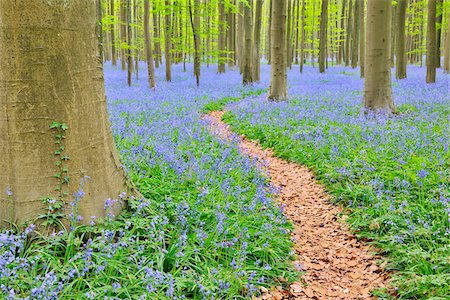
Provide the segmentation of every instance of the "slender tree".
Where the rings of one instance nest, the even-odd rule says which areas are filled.
[[[154,66],[152,48],[152,42],[150,30],[150,0],[144,0],[144,27],[145,49],[146,57],[148,68],[148,77],[149,85],[151,89],[155,88],[156,83],[155,82]]]
[[[406,59],[405,50],[405,28],[407,5],[407,0],[398,0],[397,3],[396,18],[397,28],[397,32],[396,36],[397,40],[396,55],[396,79],[403,79],[407,77],[406,68],[407,63]]]
[[[360,43],[359,48],[360,53],[359,57],[360,61],[360,77],[364,79],[365,73],[365,34],[366,36],[365,27],[365,0],[356,0],[360,2],[359,7],[359,21],[360,35],[359,39]]]
[[[444,71],[445,73],[449,73],[450,69],[450,11],[448,17],[447,23],[448,21],[447,35],[446,33],[445,44],[444,50],[445,48],[444,59]]]
[[[90,177],[83,187],[83,200],[78,203],[78,213],[87,224],[93,217],[105,217],[105,199],[117,199],[121,193],[127,191],[124,174],[113,140],[108,121],[102,65],[99,59],[98,42],[96,35],[96,2],[91,0],[52,1],[32,0],[24,1],[4,0],[0,2],[0,79],[0,103],[2,108],[0,115],[0,191],[11,191],[10,196],[0,192],[0,226],[6,226],[8,221],[21,224],[45,212],[42,196],[62,200],[66,205],[66,213],[70,213],[70,195],[77,193],[79,180],[86,176]],[[64,144],[64,155],[55,155],[55,138]],[[39,51],[30,51],[29,43],[17,43],[18,40],[30,42],[39,47]],[[119,202],[110,212],[116,214],[120,208]],[[55,166],[55,161],[62,162],[60,167]],[[50,126],[53,120],[58,122]]]
[[[428,7],[427,44],[427,55],[426,64],[427,68],[426,83],[434,83],[436,80],[436,52],[437,54],[436,45],[436,0],[428,0]]]
[[[133,67],[132,56],[132,40],[131,19],[131,11],[132,9],[131,4],[131,0],[127,0],[127,8],[126,6],[127,14],[127,61],[128,69],[127,78],[128,86],[131,86],[132,80]]]
[[[226,19],[224,3],[222,0],[218,0],[219,22],[218,50],[219,53],[218,58],[218,73],[220,74],[225,73],[225,65],[227,56],[226,53],[226,29],[225,25],[226,23]]]
[[[392,5],[391,0],[368,0],[367,15],[366,53],[365,84],[364,98],[365,108],[373,111],[386,110],[391,112],[395,111],[391,87],[390,56],[391,30],[391,23]]]
[[[287,0],[277,0],[272,2],[272,16],[271,39],[271,78],[268,99],[274,101],[278,101],[287,100],[288,95],[287,88],[287,84],[286,45],[285,41],[286,35],[286,16]]]
[[[326,56],[326,50],[328,38],[327,34],[328,18],[328,0],[322,0],[321,18],[320,27],[320,44],[319,63],[319,67],[320,73],[324,73],[325,71],[325,61],[327,57]]]
[[[165,63],[166,81],[171,81],[172,79],[172,72],[171,67],[172,63],[171,52],[172,40],[171,42],[172,36],[171,15],[171,4],[172,6],[171,0],[165,0],[165,22],[164,31],[165,47],[164,51],[165,57]]]
[[[253,33],[253,15],[252,8],[253,0],[249,0],[247,4],[245,5],[244,10],[244,34],[245,38],[244,42],[243,65],[243,84],[246,85],[250,84],[254,82],[252,69],[252,65],[253,49],[252,51],[253,43],[252,35]]]
[[[110,32],[111,38],[110,36],[111,44],[111,55],[112,65],[115,66],[117,65],[116,43],[115,38],[115,21],[114,23],[115,17],[115,2],[114,0],[110,0],[110,14],[112,17],[113,21],[111,25]]]
[[[261,38],[262,16],[262,12],[263,8],[264,0],[255,0],[256,8],[255,16],[254,37],[254,42],[253,69],[253,78],[255,82],[259,82],[260,80],[260,62],[261,56],[260,58]]]

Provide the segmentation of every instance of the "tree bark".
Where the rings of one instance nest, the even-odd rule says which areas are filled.
[[[131,4],[131,0],[127,0],[127,44],[128,46],[127,51],[128,71],[127,78],[128,86],[131,86],[132,80],[133,67],[132,56],[132,40],[131,19],[131,11],[132,9]]]
[[[305,0],[302,0],[302,5],[301,18],[302,28],[301,32],[302,32],[300,47],[300,63],[299,70],[300,68],[300,73],[303,73],[303,68],[305,60],[305,37],[306,33],[305,26],[306,26],[305,21],[305,9],[306,11],[305,4]]]
[[[340,35],[339,46],[338,55],[337,64],[341,65],[343,60],[345,61],[344,55],[345,53],[345,42],[344,44],[345,36],[345,12],[347,0],[343,0],[342,8],[341,13],[341,19],[340,28],[341,32]]]
[[[0,2],[0,117],[0,205],[0,226],[7,226],[9,221],[20,225],[46,212],[46,208],[42,201],[43,197],[59,198],[66,204],[64,213],[71,213],[69,202],[74,201],[71,195],[77,193],[80,180],[86,176],[90,177],[83,187],[84,197],[78,204],[78,215],[84,218],[83,223],[89,223],[93,215],[98,218],[106,216],[104,207],[106,198],[119,199],[120,194],[127,191],[125,178],[113,140],[109,125],[105,95],[102,65],[99,60],[98,43],[95,33],[96,27],[96,12],[95,1],[89,0],[55,1],[33,0],[23,1],[5,0]],[[52,121],[67,123],[68,129],[64,131],[64,151],[71,159],[55,155],[55,129],[49,129]],[[68,169],[61,174],[69,183],[62,184],[55,174],[61,172],[55,164],[63,160]],[[55,190],[55,185],[64,185],[65,194]],[[123,204],[117,203],[113,209],[113,214],[117,214]],[[6,195],[5,190],[11,191],[12,195]]]
[[[268,99],[274,101],[278,101],[287,100],[288,95],[287,88],[286,51],[286,44],[285,40],[286,36],[286,14],[287,0],[277,0],[273,2],[272,12],[271,43],[271,60],[272,64],[271,71],[271,78]]]
[[[436,44],[436,68],[440,68],[441,66],[441,40],[442,30],[443,22],[442,24],[443,18],[443,0],[437,0],[437,10],[439,13],[437,17],[436,23],[440,25],[437,27]]]
[[[160,38],[161,40],[160,30],[159,15],[154,9],[153,14],[153,24],[155,41],[154,42],[154,49],[155,57],[154,55],[155,67],[159,68],[160,63],[161,59],[161,47]]]
[[[352,44],[351,49],[352,47],[351,56],[351,67],[355,69],[358,65],[359,49],[359,25],[360,27],[359,20],[360,20],[359,13],[361,0],[355,0],[354,5],[354,13],[352,30]]]
[[[320,27],[320,43],[319,64],[319,72],[324,74],[325,70],[326,51],[327,41],[327,36],[328,14],[328,0],[322,0],[321,18]]]
[[[113,22],[113,24],[111,26],[111,53],[112,65],[115,66],[117,65],[117,55],[116,50],[115,31],[115,22]],[[110,0],[110,14],[113,18],[115,21],[115,11],[114,0]]]
[[[396,37],[397,37],[396,58],[396,79],[403,79],[407,77],[407,73],[406,69],[407,65],[406,63],[405,46],[405,26],[407,6],[407,0],[398,0],[397,5],[396,17],[397,29],[396,27],[397,32]]]
[[[365,27],[365,0],[357,0],[360,1],[359,16],[360,22],[359,20],[360,31],[360,35],[359,39],[360,43],[359,48],[360,46],[360,53],[359,57],[360,61],[360,77],[364,79],[365,73],[365,34],[366,36]]]
[[[444,67],[444,72],[448,74],[450,70],[450,13],[449,11],[448,22],[448,26],[445,41],[445,46]]]
[[[344,62],[345,60],[345,65],[348,66],[350,65],[350,57],[351,53],[350,51],[352,27],[352,9],[353,5],[352,0],[349,0],[348,15],[347,22],[347,26],[346,33],[347,31],[346,38],[345,51],[345,55]]]
[[[165,0],[165,27],[164,25],[165,31],[165,51],[164,49],[165,55],[165,65],[166,81],[171,81],[172,79],[172,72],[171,67],[172,63],[171,54],[171,43],[172,45],[171,39],[172,35],[171,28],[171,0]]]
[[[244,45],[243,73],[243,84],[246,85],[250,84],[254,82],[253,77],[252,67],[253,45],[252,41],[253,27],[253,20],[252,4],[253,0],[249,0],[247,5],[245,3],[244,12],[244,34],[245,38]]]
[[[427,70],[426,83],[434,83],[436,80],[436,52],[437,54],[436,47],[436,0],[429,0],[428,2],[427,39],[427,57],[426,62]]]
[[[120,6],[120,30],[121,44],[126,43],[127,37],[127,30],[125,2],[127,0],[120,0],[119,4]],[[121,68],[124,72],[127,68],[126,63],[127,59],[126,58],[126,54],[125,50],[123,46],[121,46]]]
[[[200,25],[200,14],[199,16],[200,9],[200,5],[199,0],[194,0],[194,12],[192,8],[191,0],[188,1],[190,16],[191,25],[193,33],[194,41],[194,74],[196,78],[196,82],[197,88],[200,84],[200,54],[201,56],[200,49],[200,37],[199,33]]]
[[[148,68],[148,79],[149,85],[151,89],[154,89],[156,84],[155,81],[154,67],[153,63],[152,42],[150,28],[150,0],[144,0],[144,33],[146,52],[146,57]]]
[[[391,84],[390,59],[391,27],[391,21],[392,7],[391,0],[369,0],[367,10],[366,56],[365,81],[364,103],[367,110],[377,111],[384,110],[391,112],[395,111],[392,95]]]
[[[226,46],[226,31],[225,26],[226,22],[225,9],[224,5],[223,0],[218,0],[219,22],[219,27],[218,48],[218,73],[220,74],[225,73],[225,65],[227,57],[225,48]]]
[[[256,83],[260,81],[260,58],[261,38],[262,16],[262,10],[264,2],[264,0],[255,0],[256,2],[256,8],[255,17],[256,19],[254,29],[254,43],[253,68],[253,79]]]

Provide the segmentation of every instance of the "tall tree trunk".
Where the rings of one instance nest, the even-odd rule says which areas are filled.
[[[322,0],[321,18],[320,27],[320,43],[319,64],[319,69],[320,73],[324,73],[325,72],[325,68],[326,52],[327,38],[328,12],[328,0]]]
[[[342,61],[346,59],[344,57],[345,49],[345,42],[344,44],[345,36],[345,20],[346,14],[345,16],[346,6],[347,0],[343,0],[342,8],[341,13],[340,31],[339,46],[338,55],[337,64],[342,64]]]
[[[103,25],[102,20],[103,16],[102,11],[102,4],[101,0],[96,0],[96,4],[97,22],[97,28],[96,32],[98,40],[99,54],[100,60],[102,64],[103,62],[103,58],[104,54],[103,47]]]
[[[159,68],[161,57],[161,49],[160,38],[161,40],[160,30],[159,15],[154,9],[153,14],[153,24],[155,41],[154,44],[154,48],[155,58],[154,56],[155,64],[155,68]]]
[[[360,2],[359,14],[360,38],[359,36],[360,46],[360,77],[364,79],[365,73],[365,34],[366,36],[365,27],[365,0],[356,0]]]
[[[256,1],[255,6],[256,6],[255,11],[256,9],[255,15],[256,21],[255,19],[254,34],[254,45],[253,66],[253,79],[256,83],[260,81],[260,58],[261,38],[262,16],[262,12],[264,1],[265,0],[254,0]]]
[[[228,47],[227,45],[228,51],[228,67],[231,69],[235,67],[236,51],[235,39],[236,39],[235,35],[236,27],[235,20],[236,22],[235,15],[231,9],[229,11],[227,20],[228,24]]]
[[[305,26],[306,28],[305,19],[305,9],[306,11],[305,4],[305,0],[302,0],[302,5],[301,18],[302,28],[301,32],[302,32],[300,48],[300,73],[303,73],[303,68],[305,60],[305,42],[306,36],[305,38],[306,32]]]
[[[164,25],[165,31],[165,51],[164,49],[165,55],[165,65],[166,81],[171,81],[172,79],[172,72],[171,67],[172,63],[171,54],[171,46],[172,42],[171,40],[172,36],[171,27],[171,0],[165,0],[165,27]]]
[[[0,226],[7,226],[9,221],[20,225],[35,218],[45,212],[46,207],[42,202],[42,197],[49,197],[63,201],[65,205],[63,213],[72,213],[69,202],[74,200],[69,195],[77,193],[80,180],[89,176],[83,188],[84,198],[78,204],[78,213],[87,224],[93,216],[98,218],[105,217],[105,199],[118,199],[121,193],[127,191],[124,174],[116,151],[108,121],[102,66],[99,59],[98,42],[95,34],[96,26],[96,2],[91,0],[54,1],[30,0],[26,1],[4,0],[0,2],[0,79],[0,157]],[[55,138],[61,131],[65,137],[60,139],[70,160],[55,154]],[[62,130],[61,126],[50,130],[52,120],[67,124],[68,129]],[[116,215],[122,205],[118,202],[112,213]],[[55,166],[55,162],[62,162],[61,168]],[[11,195],[6,195],[5,190],[12,191]],[[61,178],[55,178],[55,173],[59,173]],[[60,191],[55,191],[55,186],[59,186]],[[68,170],[61,170],[64,165]]]
[[[199,0],[194,0],[194,12],[192,9],[192,5],[191,0],[187,0],[189,8],[190,16],[190,20],[193,33],[194,41],[194,47],[195,51],[194,56],[194,73],[196,80],[197,88],[200,84],[200,54],[201,56],[200,49],[200,37],[199,33],[200,25],[200,5]]]
[[[286,49],[286,44],[285,40],[286,36],[286,14],[287,0],[274,0],[272,10],[271,45],[271,60],[272,64],[271,71],[271,78],[268,99],[274,101],[279,101],[286,100],[288,96],[287,87]]]
[[[115,23],[114,21],[111,25],[111,30],[110,32],[111,36],[110,41],[111,39],[111,53],[112,65],[115,66],[117,65],[117,55],[116,50],[115,31]],[[110,14],[115,20],[115,8],[114,4],[115,0],[110,0]]]
[[[367,10],[366,54],[365,83],[364,101],[366,109],[374,111],[386,110],[394,113],[395,109],[392,97],[391,83],[390,60],[391,24],[392,5],[391,0],[369,0]]]
[[[277,1],[275,0],[267,0],[269,1],[268,18],[267,40],[268,47],[267,48],[267,59],[269,66],[271,63],[271,31],[272,17],[272,13],[273,1]]]
[[[292,0],[288,0],[287,11],[287,26],[286,41],[287,61],[287,66],[290,70],[292,67],[292,59],[291,55],[292,41],[291,37],[292,19]]]
[[[243,72],[244,51],[245,37],[244,14],[244,4],[243,2],[239,2],[238,11],[238,22],[237,39],[238,61],[238,62],[239,67],[241,75]]]
[[[443,4],[443,0],[437,0],[437,11],[438,13],[436,23],[440,25],[437,26],[436,45],[436,68],[440,68],[441,66],[441,40],[442,30],[443,22],[442,24],[443,18],[443,8],[444,10]]]
[[[397,37],[396,58],[396,79],[403,79],[407,77],[406,69],[407,65],[406,63],[405,46],[405,26],[407,6],[407,0],[398,0],[397,5],[396,17],[397,29],[396,27],[397,32],[396,37]]]
[[[361,0],[355,0],[354,5],[354,11],[353,24],[352,29],[353,27],[352,38],[352,44],[351,49],[352,47],[351,56],[351,67],[355,69],[358,65],[359,43],[359,25],[359,20],[360,20],[359,16],[360,4]]]
[[[447,19],[448,24],[447,31],[445,41],[445,47],[444,66],[444,72],[448,74],[450,70],[450,13],[449,11],[448,20]]]
[[[219,22],[219,27],[218,48],[218,73],[220,74],[225,73],[225,65],[227,57],[225,48],[226,46],[226,32],[225,25],[226,21],[225,10],[224,4],[222,0],[218,0]]]
[[[149,85],[151,89],[154,89],[156,84],[155,81],[154,67],[153,63],[152,42],[150,28],[150,12],[149,14],[150,6],[150,0],[144,0],[144,33],[146,52],[146,58],[148,66],[148,79]]]
[[[396,40],[396,26],[397,28],[396,21],[396,14],[397,4],[395,7],[394,5],[392,9],[391,20],[391,42],[390,57],[391,67],[392,69],[395,65],[395,54],[396,44],[395,46]]]
[[[300,11],[299,0],[295,0],[294,2],[295,14],[294,21],[295,19],[294,25],[295,33],[294,48],[294,52],[295,64],[299,64],[298,48],[299,44],[299,27]]]
[[[244,33],[245,39],[244,43],[243,76],[243,84],[246,85],[250,84],[254,82],[253,77],[252,67],[253,47],[253,41],[252,37],[253,31],[253,11],[252,13],[253,0],[249,0],[247,5],[245,3],[244,12]]]
[[[131,0],[127,0],[127,43],[128,47],[127,50],[128,70],[127,78],[128,86],[131,86],[132,81],[131,79],[133,71],[132,52],[132,40],[131,19],[131,11],[132,9],[131,4]]]
[[[427,57],[426,61],[427,69],[426,83],[434,83],[436,80],[436,52],[437,54],[436,47],[436,0],[428,0],[428,18],[427,23],[428,21],[427,30]]]
[[[127,0],[121,0],[119,1],[120,9],[120,30],[121,44],[126,43],[127,39],[127,28],[126,13],[125,2]],[[126,54],[125,50],[123,46],[121,46],[121,68],[124,72],[127,68],[126,63],[127,61]]]
[[[351,36],[352,30],[352,9],[353,5],[352,0],[349,0],[348,14],[346,36],[345,55],[345,59],[344,59],[346,67],[350,65],[350,56],[351,52],[350,51],[351,40],[352,34]]]

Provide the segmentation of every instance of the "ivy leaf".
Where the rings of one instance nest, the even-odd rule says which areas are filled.
[[[67,124],[63,123],[62,125],[61,123],[61,129],[64,131],[68,129],[69,128]]]
[[[60,124],[57,122],[55,121],[54,120],[50,126],[50,129],[52,129],[60,127]]]

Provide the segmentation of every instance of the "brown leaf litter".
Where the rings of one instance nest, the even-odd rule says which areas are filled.
[[[280,204],[285,205],[284,214],[295,226],[292,236],[295,240],[295,248],[300,265],[305,272],[301,279],[291,285],[288,291],[283,290],[278,286],[269,291],[265,289],[260,290],[262,295],[252,299],[271,299],[275,300],[288,299],[372,299],[370,291],[376,288],[388,286],[388,273],[378,267],[376,262],[380,257],[372,255],[375,250],[363,242],[357,240],[338,216],[342,212],[341,208],[329,202],[330,198],[323,186],[316,181],[312,172],[305,167],[275,157],[270,149],[264,149],[257,143],[241,137],[239,145],[242,151],[251,157],[256,159],[264,165],[273,185],[281,189],[278,200]],[[224,112],[212,112],[206,117],[211,123],[212,132],[225,139],[230,139],[233,134],[228,126],[221,120]]]

